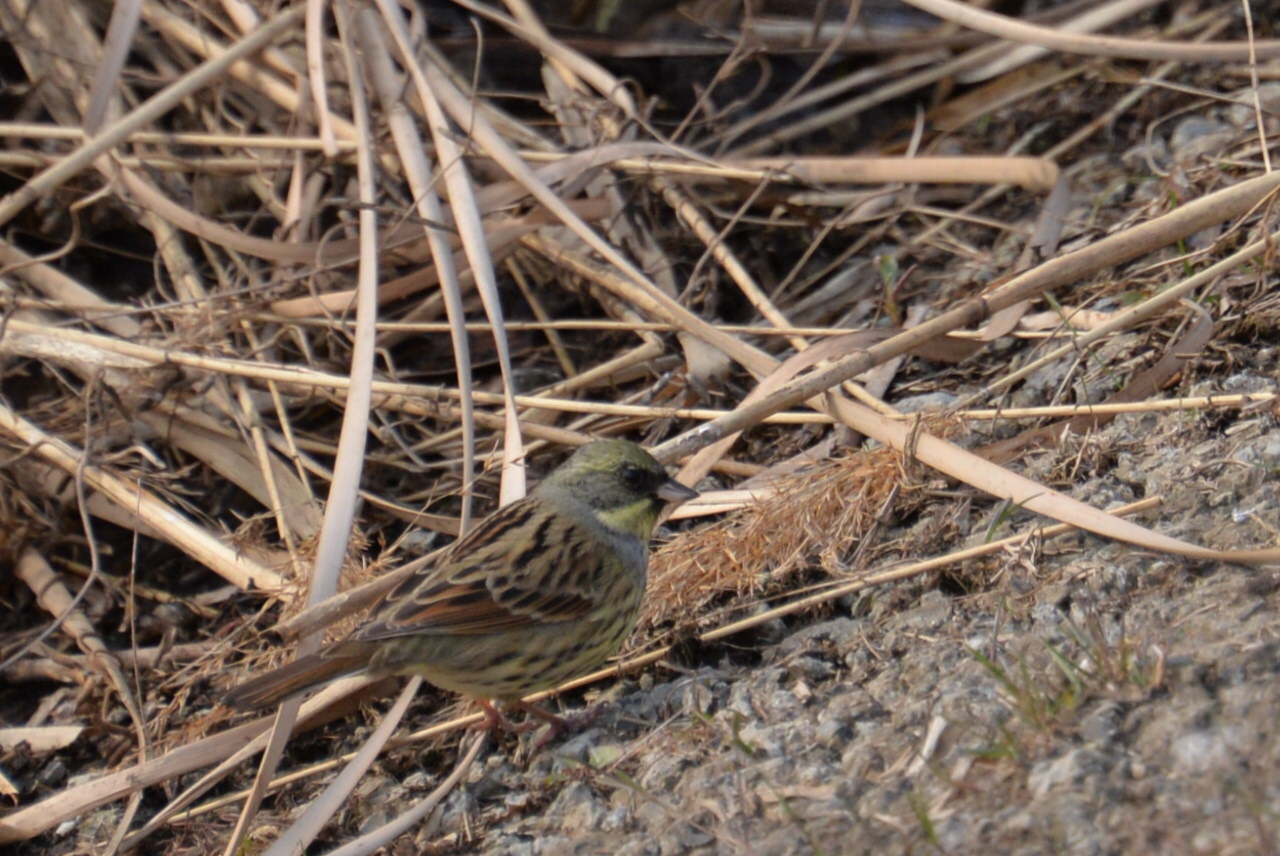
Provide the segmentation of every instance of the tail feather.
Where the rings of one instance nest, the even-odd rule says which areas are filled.
[[[232,688],[223,698],[223,704],[242,710],[251,710],[271,706],[289,697],[329,682],[345,675],[361,671],[367,664],[367,657],[351,656],[328,656],[313,653]]]

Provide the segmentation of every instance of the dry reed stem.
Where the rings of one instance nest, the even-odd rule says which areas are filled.
[[[350,363],[350,380],[333,471],[306,600],[313,606],[337,593],[355,516],[367,442],[376,342],[377,286],[379,274],[378,216],[375,207],[375,147],[361,70],[354,51],[354,23],[349,6],[339,5],[336,9],[347,74],[352,83],[351,94],[357,149],[358,198],[362,204],[358,217],[360,255],[357,276],[356,323]],[[290,738],[301,703],[300,699],[282,703],[267,739],[253,789],[226,844],[227,856],[234,854],[250,826]],[[318,829],[336,808],[330,801],[317,801],[307,816],[295,826]],[[323,640],[317,635],[301,638],[296,655],[300,657],[319,651]],[[407,697],[384,722],[384,729],[393,728],[404,711]],[[298,838],[306,839],[306,832],[299,829]]]
[[[1219,43],[1166,43],[1152,40],[1074,33],[1067,30],[1040,27],[950,0],[904,0],[910,5],[966,27],[1004,39],[1067,53],[1133,59],[1164,60],[1187,62],[1225,62],[1280,57],[1280,40],[1258,41],[1250,43],[1231,42]]]
[[[0,200],[0,224],[6,223],[34,201],[48,194],[87,168],[98,158],[125,140],[131,132],[153,122],[195,91],[219,78],[229,69],[235,67],[241,57],[251,54],[270,42],[296,21],[299,11],[295,9],[276,16],[272,21],[229,49],[221,52],[181,80],[174,83],[140,107],[87,141],[73,154],[64,158]]]
[[[0,405],[0,429],[21,447],[28,447],[35,456],[61,469],[65,473],[83,478],[88,486],[143,522],[198,561],[244,589],[256,589],[287,593],[284,581],[275,571],[262,566],[234,550],[220,538],[193,523],[136,482],[115,476],[99,467],[82,464],[83,453],[61,440],[46,433],[8,408]]]

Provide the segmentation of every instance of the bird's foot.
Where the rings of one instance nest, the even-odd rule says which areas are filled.
[[[510,720],[493,702],[486,700],[476,700],[484,714],[484,719],[470,727],[474,730],[481,731],[501,730],[519,733],[531,731],[538,727],[538,723],[534,722],[517,723]]]
[[[593,707],[581,713],[562,717],[530,702],[518,702],[511,706],[530,715],[530,719],[519,723],[511,721],[493,702],[486,700],[477,700],[484,714],[484,718],[472,726],[473,730],[484,731],[498,729],[519,733],[533,731],[545,724],[546,728],[534,741],[531,747],[532,755],[566,732],[580,730],[592,724],[599,715],[599,708]]]
[[[535,740],[530,749],[530,755],[535,754],[562,734],[583,729],[593,723],[599,714],[599,708],[594,706],[578,714],[563,716],[552,713],[532,703],[520,702],[517,707],[548,726]],[[538,726],[532,720],[527,725]]]

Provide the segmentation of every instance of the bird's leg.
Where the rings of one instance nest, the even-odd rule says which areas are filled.
[[[499,729],[515,732],[525,732],[537,727],[537,723],[514,723],[501,712],[490,700],[482,699],[475,700],[484,713],[484,719],[472,726],[475,730],[484,731]]]
[[[598,717],[599,708],[593,707],[579,714],[568,716],[561,716],[529,702],[516,702],[511,706],[530,715],[532,720],[521,723],[514,723],[490,700],[476,699],[484,714],[484,719],[471,727],[475,730],[482,731],[497,729],[520,733],[536,730],[544,722],[548,728],[532,743],[531,752],[535,753],[553,741],[560,735],[568,731],[579,730],[588,726]]]

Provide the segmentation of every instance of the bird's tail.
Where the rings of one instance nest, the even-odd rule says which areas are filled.
[[[368,655],[338,656],[313,653],[232,688],[223,698],[223,704],[242,710],[251,710],[274,705],[291,696],[329,682],[345,675],[361,671],[368,663]]]

